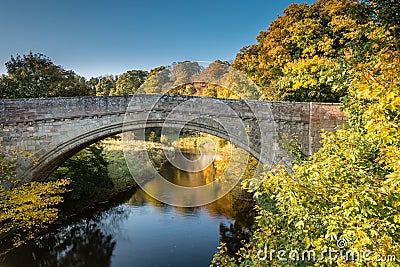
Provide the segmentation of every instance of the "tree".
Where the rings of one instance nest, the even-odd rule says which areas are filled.
[[[5,64],[7,69],[7,75],[0,78],[0,86],[2,98],[40,97],[73,96],[91,95],[90,89],[85,82],[84,78],[79,76],[70,70],[66,70],[61,67],[54,64],[49,58],[42,54],[38,53],[34,54],[31,52],[27,55],[13,57]]]
[[[148,138],[149,143],[150,142],[155,142],[156,140],[156,133],[153,131],[152,130]]]
[[[203,71],[202,69],[201,73],[196,77],[195,76],[195,81],[206,82],[205,88],[201,88],[199,95],[210,97],[220,97],[225,94],[221,91],[228,90],[222,87],[226,73],[229,71],[229,63],[220,61],[221,60],[217,60],[209,64]]]
[[[372,28],[369,36],[370,40],[365,43],[371,53],[364,62],[356,62],[354,77],[349,86],[349,90],[344,103],[345,110],[349,118],[344,128],[332,133],[324,133],[322,148],[310,158],[297,160],[291,170],[278,166],[257,179],[248,179],[244,185],[254,193],[258,208],[257,227],[250,242],[240,252],[240,258],[225,257],[222,252],[216,255],[214,261],[224,266],[261,266],[282,265],[282,261],[275,255],[270,257],[271,250],[282,250],[286,252],[285,258],[289,258],[290,251],[295,250],[301,253],[305,251],[313,251],[317,256],[310,259],[288,260],[283,263],[288,266],[382,266],[380,259],[390,256],[396,260],[385,262],[385,266],[397,266],[400,255],[400,139],[398,132],[400,125],[400,52],[395,45],[396,40],[385,30],[377,26]],[[336,251],[321,258],[328,249]],[[296,259],[296,253],[291,256]]]
[[[146,80],[148,73],[147,71],[137,70],[132,70],[124,73],[119,76],[116,82],[115,86],[115,90],[111,91],[111,95],[125,95],[134,94],[144,81]]]
[[[395,0],[364,0],[361,2],[365,3],[366,7],[369,8],[373,12],[374,16],[373,18],[391,32],[391,34],[395,37],[397,44],[396,44],[399,49],[400,45],[400,2]]]
[[[398,128],[400,128],[400,52],[395,32],[390,29],[376,17],[372,16],[367,24],[360,28],[358,32],[364,38],[361,43],[355,40],[348,44],[348,49],[342,62],[326,56],[324,60],[333,60],[348,65],[342,69],[351,73],[343,78],[347,83],[347,92],[343,100],[345,112],[348,116],[348,123],[342,128],[333,133],[323,133],[322,148],[311,157],[305,159],[301,153],[296,153],[299,157],[294,162],[291,170],[279,165],[262,176],[247,180],[243,185],[252,191],[257,202],[258,215],[256,219],[256,229],[250,242],[239,252],[239,256],[235,258],[224,256],[224,248],[214,257],[214,262],[222,266],[367,266],[382,266],[380,259],[391,257],[392,261],[386,261],[384,266],[398,266],[400,255],[400,140]],[[285,64],[287,81],[281,78],[280,82],[297,81],[301,91],[316,84],[305,84],[314,80],[322,67],[329,66],[329,61],[317,64],[322,57],[300,60]],[[301,252],[315,252],[314,259],[301,259]],[[281,261],[277,255],[278,250],[285,251],[287,261]],[[292,249],[300,253],[300,259],[296,260],[296,254],[292,254],[293,261],[289,259]],[[340,74],[333,65],[329,71]],[[337,251],[332,254],[326,253],[329,249]],[[324,79],[318,83],[323,84],[329,81]],[[301,69],[309,66],[311,71]]]
[[[17,247],[23,244],[27,241],[35,237],[37,233],[46,229],[49,225],[57,220],[59,211],[57,205],[63,201],[63,194],[68,191],[67,187],[70,181],[65,179],[53,182],[33,182],[21,186],[17,186],[18,180],[15,169],[17,158],[15,152],[3,150],[0,153],[0,247],[7,248],[10,242],[12,247]],[[4,182],[11,183],[15,187],[9,190],[5,190],[2,186]],[[0,252],[0,256],[8,251]]]
[[[92,77],[86,82],[87,84],[90,88],[92,92],[92,95],[96,95],[96,85],[99,83],[100,79],[99,77]]]
[[[252,189],[258,206],[257,227],[250,242],[240,252],[240,257],[236,259],[217,254],[214,260],[222,266],[275,266],[283,264],[276,255],[276,251],[281,250],[286,252],[285,258],[289,257],[289,252],[295,250],[300,253],[313,250],[317,259],[285,261],[285,266],[365,266],[367,262],[366,258],[345,258],[349,250],[358,252],[361,257],[366,250],[368,254],[368,266],[380,266],[379,257],[394,255],[397,261],[385,262],[386,266],[397,266],[400,252],[400,139],[398,132],[400,125],[400,52],[387,50],[368,63],[360,64],[356,79],[351,83],[349,96],[346,105],[349,116],[349,125],[337,132],[324,135],[323,146],[312,158],[302,161],[293,167],[293,173],[282,167],[278,167],[269,172],[260,180],[249,179],[246,183],[247,188]],[[331,258],[327,254],[317,261],[328,248],[336,251]],[[347,246],[338,248],[338,240]],[[274,256],[269,256],[272,250],[276,250]],[[266,250],[267,255],[263,260]]]
[[[165,69],[167,68],[164,66],[161,66],[151,69],[149,73],[147,78],[149,78],[154,75],[164,70]]]
[[[239,99],[259,99],[260,97],[259,89],[255,83],[240,71],[230,67],[229,72],[224,75],[223,86],[218,92],[218,97],[226,98]]]
[[[364,5],[352,0],[320,0],[310,6],[303,4],[292,4],[284,12],[284,16],[280,17],[270,25],[267,31],[261,32],[257,39],[258,43],[249,47],[244,47],[236,57],[233,67],[245,72],[254,82],[261,87],[266,98],[272,100],[307,101],[337,101],[346,94],[349,83],[335,83],[337,78],[351,80],[352,72],[348,72],[343,60],[356,43],[361,43],[366,39],[362,30],[372,18],[371,12]]]
[[[296,101],[296,100],[322,102],[338,102],[340,97],[345,96],[351,79],[351,70],[346,70],[346,66],[340,65],[334,58],[314,56],[313,58],[300,59],[292,62],[288,62],[282,69],[282,76],[276,81],[276,90],[280,99]]]
[[[51,175],[50,179],[54,181],[65,179],[70,179],[71,183],[70,186],[71,192],[66,195],[67,198],[72,199],[89,199],[103,189],[111,189],[114,185],[108,174],[108,168],[107,170],[108,163],[104,156],[103,147],[101,143],[96,143],[80,151],[66,161]]]
[[[111,92],[115,91],[115,86],[116,80],[114,76],[113,75],[109,75],[99,79],[99,81],[96,85],[95,88],[96,92],[96,96],[109,96]]]
[[[142,84],[140,88],[139,93],[155,94],[159,94],[164,93],[172,86],[170,78],[171,74],[171,70],[163,66],[160,66],[150,71],[146,81]]]
[[[193,83],[194,82],[194,78],[200,74],[202,70],[201,66],[197,62],[183,61],[185,62],[180,62],[172,65],[171,71],[173,83],[173,87],[171,89],[168,93],[170,94],[189,95],[193,95],[196,93],[196,89]]]

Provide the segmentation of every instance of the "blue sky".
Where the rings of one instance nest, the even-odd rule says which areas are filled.
[[[44,0],[0,0],[0,22],[1,28],[0,51],[0,74],[6,73],[4,63],[10,59],[11,55],[41,52],[51,58],[53,62],[88,78],[108,74],[119,74],[132,69],[142,69],[147,70],[162,65],[168,65],[174,62],[186,60],[196,61],[233,60],[242,46],[254,44],[256,36],[281,14],[283,10],[293,2],[310,4],[315,1],[305,0],[262,0],[232,1],[218,0],[192,1],[188,0],[142,1],[133,0],[99,1],[71,0],[66,1]]]

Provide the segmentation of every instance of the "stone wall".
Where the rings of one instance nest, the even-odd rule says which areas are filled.
[[[344,113],[340,109],[340,105],[336,104],[324,103],[313,103],[309,103],[310,107],[309,124],[309,147],[308,154],[311,155],[316,152],[319,148],[321,144],[321,131],[324,130],[330,132],[334,131],[338,126],[342,125],[346,122],[347,118]]]

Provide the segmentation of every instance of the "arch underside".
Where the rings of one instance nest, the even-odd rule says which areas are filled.
[[[47,151],[42,155],[40,157],[37,164],[31,166],[22,176],[22,182],[24,183],[29,182],[34,180],[39,181],[45,181],[50,175],[56,169],[69,158],[79,151],[90,145],[108,137],[116,135],[124,132],[139,130],[147,128],[161,128],[166,127],[163,120],[144,120],[142,121],[123,122],[106,125],[90,131],[85,132],[58,145]],[[244,138],[238,138],[232,135],[228,135],[226,131],[207,125],[192,121],[190,122],[169,121],[167,127],[191,130],[199,131],[216,136],[231,142],[237,146],[243,149],[260,161],[260,152],[251,147],[250,139],[247,143],[240,140]]]

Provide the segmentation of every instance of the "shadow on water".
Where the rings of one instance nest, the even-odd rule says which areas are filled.
[[[112,256],[116,243],[110,230],[114,227],[118,227],[122,221],[126,219],[127,213],[119,205],[103,212],[95,214],[89,218],[84,218],[70,224],[62,227],[53,232],[47,233],[30,242],[26,245],[11,252],[0,265],[1,266],[85,266],[110,266]]]

